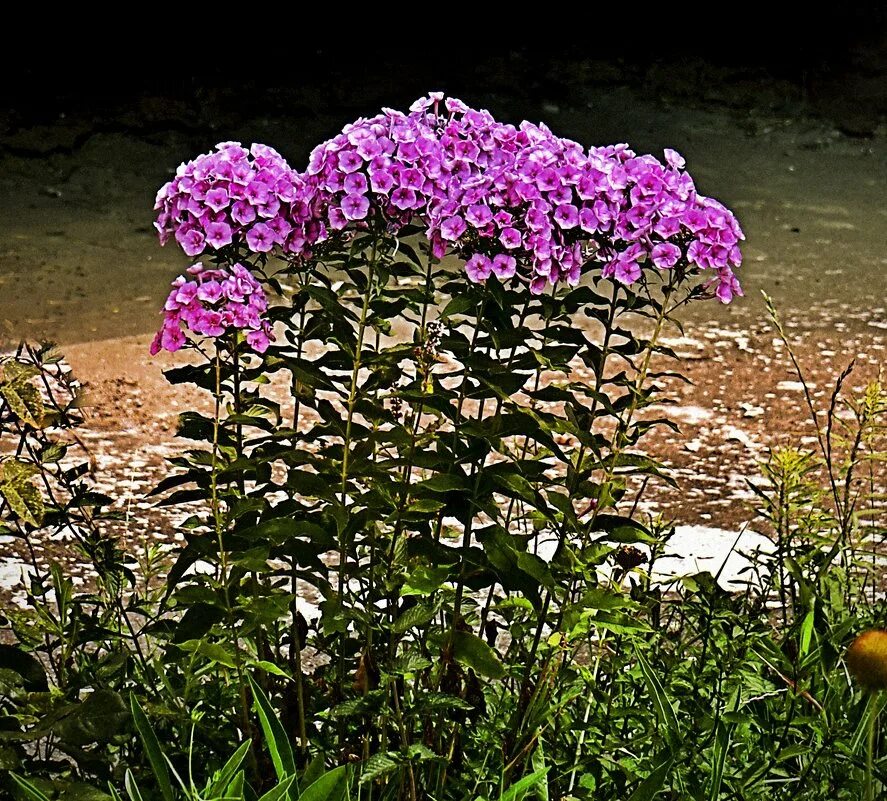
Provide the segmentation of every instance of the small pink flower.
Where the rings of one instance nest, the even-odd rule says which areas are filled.
[[[503,280],[511,277],[515,274],[517,262],[514,257],[504,254],[497,254],[492,261],[492,272],[496,274],[498,278]]]
[[[204,234],[195,228],[191,229],[180,229],[176,232],[175,237],[186,254],[193,257],[203,253],[205,242]]]
[[[520,247],[521,243],[521,236],[519,231],[513,227],[508,227],[503,229],[499,237],[499,239],[503,246],[508,249],[515,249]]]
[[[269,252],[272,250],[275,244],[275,235],[273,230],[265,223],[255,223],[249,230],[246,236],[247,245],[251,251],[256,253]]]
[[[680,248],[673,244],[668,242],[663,242],[654,246],[651,255],[652,262],[660,269],[670,269],[674,267],[680,257],[681,253]]]
[[[470,258],[466,264],[466,273],[471,281],[478,283],[485,281],[490,275],[493,269],[493,262],[487,257],[482,254],[475,254]]]
[[[344,217],[348,220],[362,220],[366,218],[369,208],[369,200],[365,195],[349,194],[343,198],[341,206]]]
[[[223,222],[214,222],[209,224],[205,228],[206,240],[213,248],[218,249],[232,243],[232,230],[230,226]]]
[[[684,157],[674,150],[667,147],[664,151],[664,155],[667,163],[672,167],[676,169],[680,169],[684,167],[686,163]]]
[[[444,220],[441,225],[440,230],[442,238],[448,241],[456,241],[465,231],[467,226],[464,219],[459,216],[453,216]]]

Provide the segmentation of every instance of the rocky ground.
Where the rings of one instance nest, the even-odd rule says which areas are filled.
[[[796,345],[818,408],[826,408],[835,378],[852,358],[858,363],[847,386],[858,391],[882,369],[887,328],[887,130],[880,117],[829,119],[788,102],[778,108],[727,98],[658,94],[656,101],[632,87],[573,83],[570,90],[533,107],[556,130],[589,144],[628,140],[639,150],[655,152],[668,145],[682,151],[701,190],[719,197],[736,211],[748,235],[742,278],[748,296],[728,307],[702,303],[689,310],[684,335],[672,334],[691,384],[673,387],[678,403],[662,410],[682,427],[680,435],[663,430],[650,438],[650,452],[672,466],[680,488],[648,487],[639,505],[643,511],[660,512],[679,523],[732,532],[756,520],[750,488],[770,447],[791,442],[813,447],[813,429],[798,380],[765,312],[759,290],[773,295]],[[278,147],[297,167],[305,162],[309,146],[347,122],[317,103],[308,111],[290,108],[270,116],[230,117],[230,124],[210,131],[194,122],[194,106],[156,105],[100,126],[81,116],[28,126],[7,125],[0,143],[0,347],[9,348],[20,336],[57,340],[87,388],[90,407],[83,438],[95,463],[95,480],[129,515],[122,542],[135,553],[149,543],[175,540],[174,521],[155,511],[144,493],[169,471],[165,459],[183,445],[173,438],[177,413],[206,400],[166,383],[160,371],[174,360],[146,352],[169,280],[187,264],[181,254],[158,247],[150,226],[154,193],[180,161],[211,148],[217,140],[263,141]],[[20,595],[23,551],[19,541],[0,540],[0,590],[5,599]],[[41,560],[60,560],[71,575],[88,582],[83,565],[63,535],[37,544]],[[464,97],[509,119],[509,97]],[[704,558],[705,534],[695,540]]]

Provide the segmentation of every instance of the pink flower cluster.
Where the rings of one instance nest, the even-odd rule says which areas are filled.
[[[372,217],[384,219],[387,230],[395,232],[415,217],[427,215],[429,202],[443,176],[439,158],[440,144],[433,130],[416,117],[388,109],[371,119],[361,119],[343,129],[342,133],[320,145],[312,151],[304,179],[314,194],[314,207],[333,231],[340,231],[352,223],[361,224]]]
[[[218,250],[233,244],[245,246],[252,253],[267,253],[277,247],[288,253],[302,253],[311,238],[319,234],[310,209],[304,198],[304,185],[301,178],[274,149],[255,143],[249,151],[234,141],[218,144],[215,152],[205,154],[179,167],[175,178],[159,190],[155,205],[158,215],[155,225],[163,245],[173,236],[188,256],[198,256],[209,249]]]
[[[575,142],[554,135],[546,126],[524,122],[518,127],[496,121],[489,112],[473,110],[458,100],[434,93],[413,103],[408,114],[386,108],[374,118],[358,120],[313,150],[306,173],[295,174],[275,151],[255,144],[250,152],[231,142],[183,167],[158,196],[158,226],[163,240],[173,234],[189,256],[240,241],[252,252],[265,253],[276,247],[296,258],[310,257],[310,247],[344,231],[376,225],[395,235],[408,222],[424,225],[436,257],[453,250],[465,260],[468,279],[479,283],[494,275],[503,280],[518,276],[536,293],[563,280],[576,285],[583,270],[596,263],[603,274],[629,286],[642,278],[644,268],[712,271],[716,294],[723,303],[743,293],[733,271],[741,262],[739,243],[744,237],[734,215],[716,200],[699,195],[679,153],[666,149],[664,163],[649,155],[638,156],[625,145],[584,149]]]
[[[429,220],[429,233],[435,254],[441,255],[451,246],[467,258],[466,269],[470,280],[482,281],[494,273],[502,280],[515,274],[520,264],[533,292],[541,292],[545,285],[563,280],[576,284],[584,261],[580,238],[576,188],[586,156],[578,143],[554,136],[547,127],[523,123],[519,128],[497,122],[488,112],[471,110],[458,100],[450,99],[445,103],[449,115],[442,119],[441,134],[442,160],[449,178]]]
[[[228,269],[208,268],[198,263],[188,269],[189,279],[182,275],[175,279],[164,307],[164,322],[151,344],[150,353],[155,356],[160,350],[177,351],[186,344],[186,330],[198,335],[216,338],[236,330],[244,331],[247,344],[257,352],[264,353],[273,337],[270,324],[264,317],[268,304],[263,288],[249,270],[240,264],[235,264]]]
[[[442,257],[450,248],[465,258],[467,276],[481,282],[493,274],[504,280],[519,273],[536,293],[563,280],[575,285],[589,257],[603,265],[602,274],[629,285],[641,278],[643,264],[666,270],[681,264],[715,272],[716,295],[725,303],[742,291],[732,269],[742,262],[738,242],[744,237],[733,214],[716,201],[699,195],[679,153],[667,149],[664,164],[652,156],[638,156],[624,145],[584,150],[577,143],[554,135],[546,126],[524,123],[519,127],[497,122],[489,112],[471,109],[458,100],[434,93],[412,104],[409,115],[389,109],[369,120],[359,120],[313,151],[305,180],[316,193],[312,206],[335,231],[353,224],[360,226],[380,214],[390,232],[411,221],[425,223],[435,256]]]

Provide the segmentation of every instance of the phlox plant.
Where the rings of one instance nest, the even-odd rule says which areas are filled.
[[[191,381],[213,392],[216,415],[183,415],[181,435],[211,443],[174,461],[179,470],[158,487],[168,502],[208,500],[209,511],[186,522],[187,542],[168,575],[169,607],[189,610],[166,651],[193,653],[230,677],[230,694],[218,689],[219,712],[250,737],[246,672],[260,667],[264,691],[278,699],[303,760],[315,752],[358,765],[362,785],[412,798],[489,794],[479,763],[511,782],[532,771],[544,743],[558,767],[551,787],[575,785],[574,736],[566,731],[551,741],[561,687],[578,687],[582,658],[608,628],[596,619],[628,599],[599,585],[598,570],[621,545],[650,536],[629,514],[633,476],[668,477],[637,446],[655,422],[638,416],[654,395],[652,360],[675,310],[691,300],[739,296],[740,226],[725,206],[698,193],[679,153],[640,157],[625,145],[586,149],[539,124],[501,124],[490,114],[434,92],[402,112],[390,109],[352,124],[313,150],[302,173],[267,146],[227,143],[181,167],[157,196],[157,230],[199,262],[173,284],[152,351],[194,348],[206,361],[169,371],[172,381]],[[261,388],[267,379],[290,387],[290,409]],[[215,574],[189,571],[198,559],[216,565]],[[320,602],[309,626],[306,597]],[[185,681],[173,667],[168,682]]]
[[[678,152],[639,156],[626,145],[585,148],[539,124],[509,125],[440,93],[356,121],[312,151],[300,172],[269,146],[227,142],[183,165],[156,196],[156,226],[162,242],[176,243],[193,263],[171,286],[151,351],[191,352],[167,377],[205,389],[213,403],[180,416],[179,435],[191,441],[151,497],[182,512],[181,536],[152,604],[127,605],[113,641],[140,644],[115,691],[133,690],[142,702],[131,706],[149,753],[122,744],[120,761],[100,778],[142,789],[159,775],[163,801],[176,797],[168,776],[205,768],[201,782],[182,778],[183,797],[199,797],[203,781],[226,797],[289,796],[326,769],[355,797],[381,799],[654,798],[783,798],[798,786],[815,798],[835,798],[835,786],[857,787],[863,773],[854,751],[825,765],[830,742],[850,742],[866,711],[839,718],[853,693],[825,636],[847,639],[851,626],[839,610],[813,612],[811,586],[832,587],[832,575],[821,561],[799,562],[788,541],[801,528],[762,494],[783,555],[769,584],[734,598],[706,574],[688,578],[679,600],[649,581],[647,551],[655,558],[671,529],[634,514],[646,485],[673,479],[641,446],[649,430],[674,424],[646,410],[661,395],[666,331],[686,303],[740,297],[741,227],[726,206],[699,193]],[[783,599],[782,634],[796,652],[773,645],[772,598]],[[787,515],[804,508],[804,532],[819,521],[801,488]]]

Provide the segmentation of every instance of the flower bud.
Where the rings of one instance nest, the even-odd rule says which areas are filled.
[[[887,689],[887,631],[881,630],[869,630],[859,635],[848,648],[846,655],[847,666],[852,676],[863,688],[874,691]]]

